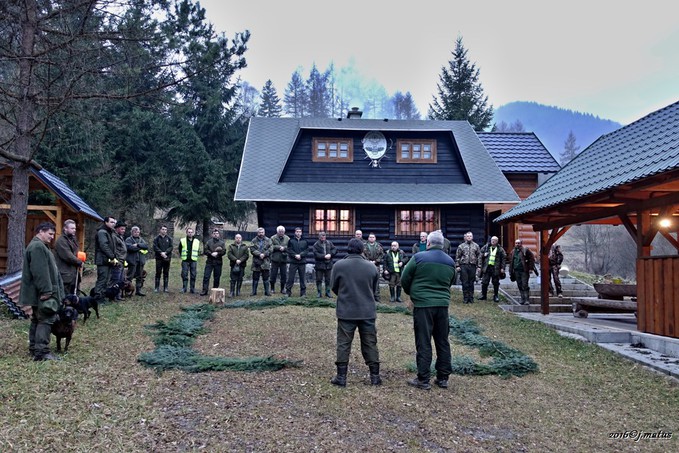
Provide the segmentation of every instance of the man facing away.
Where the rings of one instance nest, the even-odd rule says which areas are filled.
[[[462,285],[463,297],[463,303],[468,304],[473,303],[474,287],[475,278],[480,269],[480,263],[481,254],[480,247],[473,240],[473,235],[470,231],[464,234],[464,241],[458,246],[455,259],[457,266],[456,270],[460,273],[460,277]]]
[[[162,274],[163,280],[163,292],[168,292],[168,286],[169,272],[171,261],[173,246],[173,241],[171,237],[167,235],[168,230],[166,226],[161,226],[158,235],[154,238],[153,245],[156,263],[155,282],[154,292],[160,292],[160,280]]]
[[[499,285],[501,276],[504,272],[506,261],[506,253],[502,247],[498,244],[499,240],[497,236],[492,236],[490,242],[481,248],[481,258],[482,294],[479,300],[487,300],[487,293],[490,281],[492,281],[494,293],[493,302],[499,302]]]
[[[186,237],[180,239],[180,243],[178,248],[178,252],[181,258],[181,264],[182,292],[187,293],[187,283],[188,283],[190,293],[195,294],[195,284],[197,276],[197,265],[201,244],[199,240],[194,237],[195,233],[194,229],[190,227],[186,229]]]
[[[444,239],[440,231],[429,233],[427,240],[427,251],[418,253],[411,258],[404,268],[401,283],[405,292],[409,294],[413,305],[413,320],[416,350],[417,378],[408,381],[409,385],[426,390],[431,389],[430,381],[432,354],[431,342],[433,337],[437,357],[435,365],[436,375],[435,384],[441,388],[448,388],[448,377],[452,372],[449,332],[448,308],[450,303],[450,288],[454,281],[456,272],[453,259],[443,251]]]
[[[223,264],[223,257],[226,253],[226,248],[225,241],[221,237],[220,229],[214,228],[212,232],[212,237],[204,244],[204,253],[207,257],[204,272],[201,296],[207,295],[211,274],[214,275],[212,288],[219,288]]]
[[[29,331],[29,351],[35,361],[61,360],[50,353],[51,326],[58,319],[57,312],[58,308],[65,296],[63,284],[54,256],[48,245],[55,237],[55,226],[51,223],[45,222],[38,225],[35,231],[35,236],[25,250],[21,281],[20,302],[21,306],[30,306],[24,311],[31,316],[31,323]]]
[[[288,259],[287,249],[290,237],[285,234],[285,229],[282,225],[277,227],[277,231],[275,235],[271,236],[272,247],[271,260],[270,285],[270,290],[271,294],[275,294],[275,286],[278,274],[280,273],[280,292],[285,293],[285,285],[287,281],[287,265]]]
[[[74,220],[69,219],[64,222],[62,233],[55,243],[55,255],[56,263],[63,281],[65,294],[75,294],[79,285],[78,278],[79,272],[84,264],[78,257],[79,245],[75,236],[76,232],[76,224]]]
[[[363,244],[360,239],[352,238],[348,244],[346,257],[335,264],[331,272],[331,283],[333,292],[337,295],[336,313],[337,321],[336,363],[337,373],[331,380],[332,384],[342,387],[346,386],[347,373],[354,333],[358,328],[361,345],[361,352],[364,360],[370,371],[370,381],[372,385],[381,385],[379,353],[377,346],[376,317],[376,305],[374,301],[374,294],[378,285],[379,273],[376,267],[361,256],[363,249]]]

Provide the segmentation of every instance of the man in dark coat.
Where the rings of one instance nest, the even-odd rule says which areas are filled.
[[[288,259],[287,248],[290,238],[289,236],[285,234],[285,228],[281,225],[277,227],[277,233],[270,238],[272,243],[270,282],[270,290],[271,294],[275,294],[275,286],[278,275],[280,274],[280,292],[285,293],[285,285],[287,281],[287,265]]]
[[[378,270],[378,273],[380,273],[382,269],[382,265],[384,257],[384,250],[381,244],[376,241],[376,237],[374,233],[370,233],[368,237],[368,241],[364,242],[364,246],[363,255],[368,261],[375,265]],[[379,302],[380,295],[379,286],[375,294],[375,302]]]
[[[208,288],[211,274],[214,274],[213,284],[213,288],[219,288],[220,280],[222,272],[223,261],[223,257],[226,253],[226,248],[225,241],[221,237],[220,229],[215,228],[212,232],[212,237],[204,244],[204,253],[207,257],[205,267],[203,281],[201,296],[204,296],[208,294]]]
[[[404,291],[409,294],[414,307],[413,312],[413,321],[416,351],[417,378],[407,381],[409,385],[426,390],[431,390],[430,382],[432,354],[431,342],[433,337],[436,353],[436,378],[434,382],[439,388],[448,388],[448,377],[452,373],[451,356],[449,340],[449,321],[448,312],[450,301],[450,288],[455,280],[456,273],[454,260],[444,252],[444,237],[440,231],[434,231],[427,236],[427,251],[415,254],[405,266],[401,280]]]
[[[114,300],[119,301],[123,299],[123,293],[122,289],[126,278],[127,254],[127,246],[125,241],[126,223],[119,221],[115,224],[113,237],[116,259],[118,263],[113,266],[111,270],[111,283],[113,284],[117,283],[120,289],[116,295]]]
[[[75,294],[77,289],[76,285],[80,286],[77,278],[84,263],[78,257],[79,245],[75,236],[76,230],[76,224],[74,220],[69,219],[64,222],[62,233],[55,243],[55,255],[56,263],[63,281],[65,294]]]
[[[54,360],[60,359],[50,353],[51,326],[56,322],[58,309],[65,296],[63,284],[54,256],[48,246],[55,236],[55,226],[51,223],[45,222],[37,226],[35,236],[25,250],[21,281],[20,300],[20,305],[31,307],[23,309],[31,316],[31,324],[29,332],[29,350],[35,361]]]
[[[346,381],[349,361],[354,333],[358,328],[360,339],[362,356],[370,371],[370,381],[372,385],[381,385],[379,353],[377,346],[376,315],[376,306],[374,300],[379,278],[379,273],[376,266],[365,259],[361,255],[363,251],[363,244],[360,239],[353,238],[348,243],[347,256],[335,264],[331,272],[331,283],[333,292],[337,295],[336,314],[337,318],[336,375],[331,379],[331,383],[342,387],[346,386]]]
[[[530,302],[530,296],[529,279],[531,271],[535,272],[536,276],[539,275],[535,266],[535,257],[531,250],[527,247],[522,247],[522,239],[517,239],[509,262],[509,267],[510,277],[512,281],[516,281],[521,297],[521,305],[528,305]]]
[[[144,267],[146,262],[148,251],[148,244],[141,235],[140,227],[134,225],[131,229],[131,235],[125,241],[127,248],[127,253],[128,271],[127,276],[130,281],[133,279],[135,280],[135,295],[143,297],[146,296],[142,291],[144,280]]]
[[[302,229],[298,226],[295,230],[295,236],[291,238],[288,244],[289,271],[288,276],[288,280],[286,286],[286,294],[291,297],[292,293],[292,288],[295,282],[296,274],[299,274],[300,286],[300,297],[304,297],[306,293],[306,284],[305,280],[306,266],[306,258],[308,254],[308,244],[307,240],[302,238]]]
[[[264,227],[259,227],[257,231],[257,235],[252,241],[250,247],[250,252],[253,258],[251,269],[252,269],[252,290],[251,295],[257,295],[258,286],[260,277],[262,278],[264,287],[265,296],[271,295],[270,290],[270,278],[271,261],[272,243],[270,238],[266,237]]]
[[[556,293],[557,297],[562,298],[562,289],[560,280],[559,273],[563,259],[563,255],[561,251],[560,245],[554,244],[551,248],[548,257],[550,277],[550,282],[549,291],[550,295],[554,295],[554,287],[556,287]],[[555,282],[553,287],[552,284],[552,280]]]
[[[163,280],[163,291],[168,292],[169,269],[170,269],[173,246],[173,239],[167,234],[168,230],[164,225],[160,227],[159,234],[154,238],[153,245],[156,267],[154,292],[160,292],[160,280],[162,274]]]
[[[504,273],[506,261],[506,253],[503,248],[498,243],[499,240],[497,236],[492,236],[490,242],[481,248],[481,258],[482,294],[479,300],[487,300],[487,293],[490,281],[492,281],[494,293],[493,302],[499,302],[499,285],[501,277]]]
[[[394,240],[391,244],[390,250],[386,252],[384,260],[384,278],[389,282],[390,298],[390,302],[402,302],[401,295],[401,277],[404,266],[407,260],[403,251],[399,247],[399,243]]]
[[[325,282],[325,296],[329,298],[331,297],[331,288],[330,284],[331,280],[331,272],[333,265],[333,259],[337,253],[337,249],[331,241],[327,240],[327,234],[323,231],[319,233],[319,239],[313,246],[313,252],[315,260],[315,269],[317,292],[317,297],[321,298],[323,295],[323,282]]]
[[[481,259],[480,247],[473,240],[473,235],[470,231],[464,234],[464,241],[458,247],[456,251],[456,271],[460,273],[460,277],[462,285],[463,297],[463,303],[468,304],[473,303],[474,287],[476,276],[480,271]]]
[[[115,252],[114,231],[114,227],[117,222],[115,218],[110,217],[106,217],[103,224],[97,231],[95,239],[95,263],[97,267],[97,278],[94,291],[94,296],[99,303],[103,303],[105,296],[105,292],[108,287],[111,278],[112,268],[117,265],[122,265],[116,258]]]
[[[229,297],[240,296],[240,292],[244,273],[249,255],[248,246],[242,242],[242,237],[240,234],[236,234],[233,243],[229,244],[228,248],[227,257],[230,262],[230,288]]]

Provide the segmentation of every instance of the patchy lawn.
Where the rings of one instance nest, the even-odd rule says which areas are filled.
[[[401,314],[378,314],[378,337],[384,386],[368,386],[368,371],[361,358],[358,337],[354,344],[346,389],[333,386],[336,320],[332,308],[283,307],[253,310],[242,308],[217,310],[215,318],[206,323],[207,333],[198,337],[193,347],[202,354],[231,357],[272,356],[302,362],[302,366],[274,372],[225,372],[189,373],[173,370],[159,374],[137,363],[138,356],[155,348],[145,326],[180,314],[179,307],[205,302],[208,298],[178,293],[179,283],[173,280],[170,294],[153,294],[102,307],[99,321],[94,316],[76,330],[69,354],[61,362],[35,363],[27,355],[28,322],[0,319],[0,451],[30,451],[38,449],[82,451],[180,451],[204,449],[208,451],[564,451],[673,451],[677,449],[679,396],[678,384],[598,347],[562,337],[544,325],[506,314],[489,302],[462,305],[460,293],[453,296],[451,315],[476,320],[486,336],[505,343],[532,357],[540,367],[539,373],[506,379],[496,376],[451,376],[450,389],[423,391],[406,386],[405,380],[414,377],[408,369],[415,360],[411,317]],[[673,439],[609,439],[610,434],[634,430],[646,432],[673,432]],[[453,354],[477,357],[476,351],[453,342]]]

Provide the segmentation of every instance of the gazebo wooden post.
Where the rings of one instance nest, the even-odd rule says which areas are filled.
[[[549,315],[549,282],[550,282],[548,257],[551,246],[547,230],[540,230],[540,260],[541,304],[541,311],[543,315]]]

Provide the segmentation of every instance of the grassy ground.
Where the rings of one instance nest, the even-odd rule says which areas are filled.
[[[140,354],[155,348],[144,326],[178,315],[180,306],[204,302],[207,298],[179,293],[179,281],[173,279],[170,294],[154,294],[103,307],[101,319],[91,318],[77,329],[69,354],[61,362],[35,363],[27,355],[28,322],[0,319],[0,451],[162,451],[442,451],[673,451],[677,449],[679,397],[678,384],[595,346],[564,338],[545,326],[504,313],[490,302],[461,305],[461,294],[454,293],[450,314],[476,320],[488,337],[505,343],[531,356],[540,365],[540,373],[505,380],[496,376],[451,376],[451,388],[426,391],[410,388],[404,382],[413,375],[407,368],[415,361],[411,317],[401,314],[379,314],[377,325],[384,386],[371,388],[357,343],[352,354],[347,388],[337,388],[328,382],[334,373],[335,321],[334,309],[291,307],[258,310],[218,309],[215,319],[207,324],[208,332],[197,339],[194,348],[204,354],[233,357],[271,356],[303,361],[302,367],[262,373],[216,372],[192,374],[173,370],[159,374],[136,363]],[[674,432],[672,440],[609,439],[610,434],[634,430]],[[453,354],[475,355],[470,349],[453,343]]]

